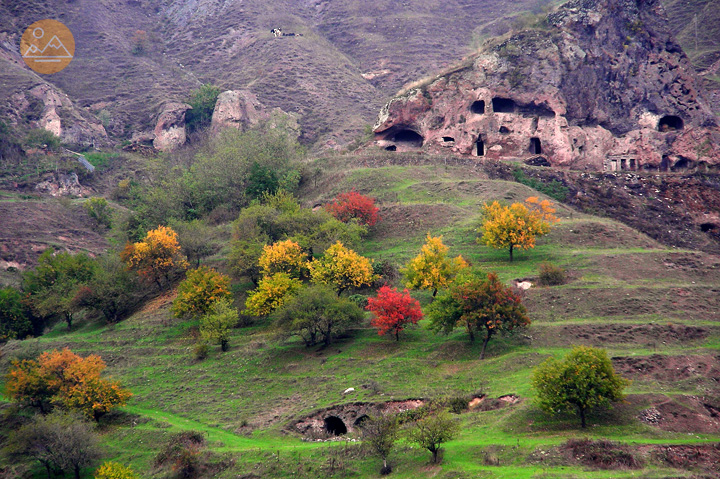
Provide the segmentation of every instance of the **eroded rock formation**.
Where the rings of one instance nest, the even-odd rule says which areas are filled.
[[[154,131],[154,137],[153,144],[154,148],[160,151],[171,151],[183,145],[186,141],[185,115],[187,110],[191,109],[190,105],[173,102],[165,104],[162,111],[159,116]]]
[[[546,157],[551,165],[600,170],[667,169],[720,164],[720,132],[716,119],[700,94],[698,81],[684,53],[670,35],[662,6],[658,0],[571,0],[552,13],[536,27],[490,43],[461,65],[400,94],[383,108],[374,129],[378,145],[389,150],[408,150],[424,148],[432,152],[445,151],[494,159]]]
[[[255,125],[264,120],[268,120],[269,116],[264,107],[258,100],[256,96],[247,90],[229,90],[221,93],[218,97],[212,117],[211,129],[215,132],[228,127],[241,128]]]

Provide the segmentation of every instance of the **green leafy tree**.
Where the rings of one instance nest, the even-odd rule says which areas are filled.
[[[301,147],[288,131],[281,128],[268,128],[265,124],[255,128],[243,131],[232,128],[225,129],[211,140],[209,147],[197,154],[191,167],[183,173],[181,183],[185,202],[189,202],[199,214],[208,213],[220,206],[236,212],[249,203],[248,187],[258,187],[257,183],[251,186],[250,181],[258,178],[251,175],[252,168],[273,171],[278,180],[278,188],[292,192],[297,188],[299,181],[298,161],[304,154]]]
[[[438,455],[441,449],[442,444],[451,440],[456,436],[459,430],[459,425],[446,412],[442,412],[435,415],[431,415],[417,421],[409,433],[409,440],[428,450],[432,453],[432,463],[438,463]]]
[[[12,437],[9,448],[13,457],[23,457],[38,461],[46,470],[49,479],[60,473],[64,475],[66,471],[72,472],[76,479],[80,479],[83,468],[91,466],[100,458],[100,449],[98,435],[94,432],[95,426],[79,414],[60,411],[56,411],[46,416],[38,415],[29,423],[21,427]]]
[[[219,344],[223,352],[228,350],[230,330],[238,323],[239,317],[237,309],[232,306],[230,299],[226,297],[218,300],[211,307],[207,313],[200,319],[200,330],[201,338],[205,341],[211,343]]]
[[[312,346],[321,340],[324,346],[329,346],[334,338],[346,331],[349,327],[359,324],[363,318],[363,312],[355,303],[343,298],[337,298],[333,291],[326,286],[319,285],[303,288],[280,308],[273,313],[272,318],[277,328],[281,331],[299,335],[304,341],[307,346]]]
[[[258,316],[266,316],[285,304],[289,299],[302,288],[302,281],[292,277],[286,273],[277,273],[271,276],[263,278],[259,283],[257,288],[249,293],[246,303],[246,313]]]
[[[427,315],[430,321],[430,329],[450,333],[457,325],[465,327],[473,342],[477,333],[481,333],[485,336],[480,359],[484,359],[487,344],[495,334],[509,331],[530,325],[530,320],[519,296],[501,282],[495,273],[489,273],[486,278],[470,276],[458,281],[440,295],[429,307]]]
[[[199,317],[207,313],[217,301],[231,298],[230,285],[230,278],[210,268],[203,266],[198,268],[188,271],[186,279],[182,281],[178,287],[178,294],[172,305],[171,310],[176,317],[190,316]]]
[[[192,91],[187,102],[193,109],[186,111],[186,123],[189,133],[206,127],[210,125],[217,99],[221,92],[219,87],[209,84],[203,84],[197,89]]]
[[[76,301],[81,307],[100,312],[108,323],[116,323],[128,315],[139,300],[139,287],[137,276],[129,271],[116,253],[109,253],[95,260],[97,267],[91,280],[80,288],[76,296]]]
[[[359,426],[363,442],[373,454],[380,457],[383,461],[383,466],[380,472],[382,476],[388,474],[393,470],[387,463],[387,458],[394,447],[398,438],[399,424],[397,416],[390,414],[385,415],[371,416],[362,422]]]
[[[310,274],[313,282],[317,284],[327,284],[333,287],[339,296],[344,291],[351,287],[360,287],[366,285],[370,285],[374,278],[372,263],[368,258],[361,256],[351,249],[345,247],[340,241],[328,248],[321,259],[316,259],[309,263]]]
[[[442,236],[433,237],[428,233],[426,243],[422,248],[421,253],[409,262],[407,266],[401,271],[406,277],[405,285],[409,288],[428,289],[433,291],[434,298],[440,288],[445,288],[460,271],[468,266],[467,262],[460,256],[449,258],[447,253],[449,248],[442,243]]]
[[[38,260],[38,264],[35,270],[26,271],[23,275],[23,290],[28,294],[31,307],[36,315],[50,319],[61,316],[66,322],[69,330],[72,326],[73,316],[80,307],[76,298],[82,286],[91,280],[95,271],[94,262],[84,252],[74,255],[67,253],[57,253],[51,248],[42,253]]]
[[[616,374],[609,357],[604,349],[581,346],[576,347],[561,360],[550,358],[535,369],[532,378],[532,386],[537,392],[537,403],[543,410],[553,413],[561,411],[574,411],[580,416],[582,429],[586,427],[586,413],[594,408],[607,406],[624,398],[623,389],[631,382]]]
[[[266,165],[261,164],[257,162],[253,162],[248,174],[246,193],[250,199],[260,199],[265,193],[274,194],[281,188],[281,182],[277,172]]]
[[[26,307],[23,301],[23,297],[20,291],[11,287],[0,289],[0,342],[9,339],[23,339],[33,333],[33,326]]]
[[[211,239],[213,235],[213,230],[204,220],[195,219],[190,221],[174,221],[170,224],[177,234],[182,253],[186,256],[191,264],[194,263],[196,268],[200,266],[201,260],[217,252],[219,248],[213,245]]]

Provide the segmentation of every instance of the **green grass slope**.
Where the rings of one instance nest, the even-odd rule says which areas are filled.
[[[278,341],[265,321],[233,330],[229,352],[212,351],[208,359],[198,362],[192,356],[197,324],[173,319],[168,310],[173,293],[153,300],[134,316],[112,327],[83,321],[70,334],[60,325],[40,339],[7,343],[2,349],[2,370],[6,370],[10,358],[64,346],[82,354],[99,353],[107,363],[109,372],[135,393],[128,407],[101,428],[107,457],[129,464],[145,477],[163,477],[152,461],[172,432],[195,429],[206,433],[212,466],[206,477],[377,477],[380,463],[351,441],[309,442],[287,431],[294,421],[321,409],[346,403],[463,396],[484,392],[490,399],[513,394],[520,400],[497,410],[466,412],[455,417],[463,424],[458,438],[447,444],[442,465],[429,465],[429,453],[402,441],[390,458],[396,478],[424,477],[553,478],[689,477],[709,473],[714,466],[701,459],[685,463],[668,459],[671,448],[698,447],[696,458],[708,457],[720,437],[720,424],[709,408],[718,405],[720,312],[716,294],[720,288],[720,257],[664,246],[637,231],[609,219],[590,216],[559,205],[560,224],[531,251],[518,252],[515,262],[507,262],[507,253],[475,244],[479,207],[486,200],[520,201],[539,193],[517,183],[489,179],[485,171],[468,167],[437,165],[366,167],[349,158],[317,159],[325,174],[300,193],[304,202],[312,205],[351,188],[379,198],[382,220],[361,248],[363,255],[401,265],[417,254],[426,234],[442,234],[452,254],[463,254],[478,272],[497,271],[503,281],[536,277],[539,263],[547,260],[568,269],[570,281],[562,286],[532,288],[524,294],[533,324],[527,331],[490,341],[486,360],[478,360],[481,344],[472,344],[460,330],[448,336],[437,335],[420,326],[403,331],[400,343],[379,335],[364,323],[326,349],[306,348],[298,338]],[[581,431],[574,416],[549,416],[532,405],[531,370],[549,356],[559,357],[579,343],[607,348],[618,370],[633,381],[627,400],[611,410],[591,414],[588,429]],[[584,465],[561,446],[569,438],[620,440],[646,461],[640,469],[601,470]],[[663,418],[657,425],[639,420],[639,414],[654,407]],[[425,306],[431,299],[427,293],[415,294]],[[351,386],[357,390],[345,397],[342,392]]]

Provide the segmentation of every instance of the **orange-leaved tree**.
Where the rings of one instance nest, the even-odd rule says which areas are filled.
[[[398,292],[397,289],[384,285],[378,291],[377,297],[369,297],[366,309],[372,312],[373,316],[371,323],[372,326],[378,329],[378,334],[383,335],[389,332],[393,333],[397,341],[399,341],[399,333],[404,329],[407,324],[416,324],[423,317],[420,305],[418,301],[411,297],[407,289],[402,292]]]
[[[433,303],[428,307],[428,317],[430,321],[430,328],[434,330],[449,333],[457,326],[464,326],[470,337],[470,341],[474,341],[476,333],[484,334],[484,341],[480,358],[484,358],[486,347],[492,336],[500,332],[508,332],[517,328],[529,326],[530,322],[525,308],[521,303],[520,297],[498,279],[497,274],[491,273],[485,278],[470,276],[457,281],[447,290],[443,291]]]
[[[370,284],[375,278],[370,260],[358,254],[351,249],[344,247],[342,243],[338,241],[327,249],[321,259],[315,259],[308,264],[312,281],[317,284],[326,284],[331,286],[339,296],[342,292],[351,287],[359,287]]]
[[[285,304],[296,292],[302,288],[302,281],[292,277],[286,273],[277,273],[273,275],[263,278],[259,283],[257,288],[250,292],[245,304],[246,308],[245,313],[258,316],[266,316]]]
[[[121,254],[123,261],[132,269],[138,271],[141,276],[156,283],[162,289],[161,279],[165,278],[168,283],[170,279],[169,274],[177,269],[185,269],[188,265],[187,261],[182,253],[176,232],[168,227],[160,226],[156,229],[149,231],[141,242],[127,244]]]
[[[55,406],[76,410],[96,419],[116,407],[125,405],[132,395],[129,390],[122,388],[118,382],[99,377],[106,366],[100,356],[92,355],[83,358],[66,348],[61,351],[55,350],[41,354],[37,359],[14,361],[6,379],[6,391],[11,398],[21,404],[39,408],[41,412],[47,412]]]
[[[524,203],[514,203],[509,206],[504,206],[496,201],[484,205],[482,210],[483,220],[482,226],[476,232],[482,232],[482,237],[476,240],[497,249],[509,249],[510,261],[513,261],[513,252],[515,248],[527,249],[534,248],[536,238],[550,232],[551,224],[560,220],[554,216],[555,210],[551,201],[545,200],[540,201],[537,197],[528,197]]]
[[[302,277],[306,275],[307,271],[307,255],[296,241],[286,240],[264,246],[262,254],[259,260],[259,265],[264,276],[268,276],[280,272],[286,273],[294,277]]]
[[[379,219],[378,213],[379,209],[375,204],[374,199],[356,192],[354,189],[349,192],[341,193],[330,203],[325,206],[325,209],[336,218],[343,222],[347,222],[354,218],[362,224],[369,226],[375,225]]]
[[[407,266],[400,271],[406,276],[406,286],[410,288],[428,289],[433,291],[433,298],[437,293],[438,289],[447,287],[449,283],[457,274],[461,270],[467,267],[468,263],[460,256],[449,258],[447,253],[449,249],[442,241],[442,236],[433,237],[428,233],[426,243],[422,248],[421,253],[409,262]]]
[[[207,313],[215,302],[232,297],[230,290],[230,278],[206,266],[201,267],[188,271],[186,278],[178,285],[178,294],[172,305],[171,310],[176,317],[190,316],[199,317]]]

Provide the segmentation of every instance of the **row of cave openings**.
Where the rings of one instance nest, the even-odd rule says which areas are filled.
[[[517,113],[539,117],[547,117],[556,115],[551,109],[534,104],[524,105],[518,105],[513,99],[496,97],[491,100],[493,113]],[[392,141],[396,144],[385,147],[389,151],[395,151],[398,144],[413,148],[421,148],[425,142],[423,136],[411,129],[406,128],[399,131],[393,136]],[[657,128],[659,132],[670,132],[679,131],[684,128],[684,121],[679,116],[667,115],[660,118]],[[471,114],[482,115],[486,113],[486,102],[482,100],[476,100],[470,106]],[[540,138],[532,137],[528,149],[529,153],[536,155],[542,154],[542,148]],[[479,135],[473,150],[474,156],[485,156],[486,150],[485,140]],[[441,141],[446,144],[451,144],[455,142],[454,137],[444,136]],[[503,135],[511,132],[503,125],[499,131]]]
[[[348,429],[344,421],[338,416],[331,415],[324,418],[324,423],[323,427],[326,433],[333,436],[340,436],[348,433]],[[353,426],[358,427],[366,420],[370,418],[366,415],[361,415],[354,421]]]

